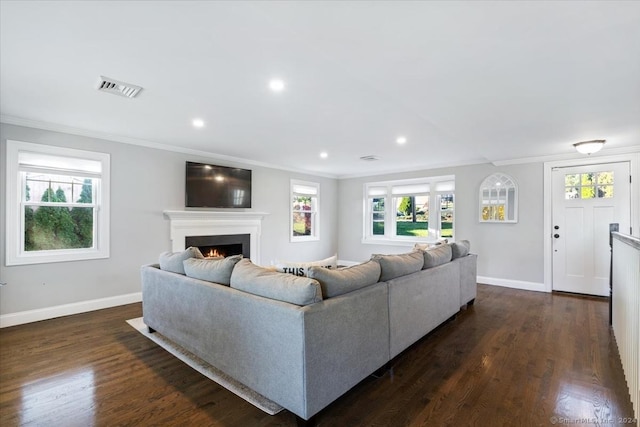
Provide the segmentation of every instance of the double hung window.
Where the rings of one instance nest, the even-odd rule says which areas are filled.
[[[105,154],[51,146],[13,141],[7,141],[7,265],[13,265],[102,258],[109,257],[109,155]]]
[[[294,180],[291,180],[291,217],[290,238],[291,242],[311,241],[319,239],[319,207],[320,187],[318,183]]]
[[[455,176],[442,176],[403,180],[367,183],[364,188],[365,210],[364,233],[363,242],[379,243],[385,241],[392,241],[401,242],[432,241],[442,238],[454,238],[454,200]]]

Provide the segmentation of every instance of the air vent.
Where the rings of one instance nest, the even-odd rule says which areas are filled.
[[[101,91],[130,98],[134,98],[142,89],[141,87],[106,77],[100,76],[97,89]]]
[[[360,157],[361,160],[366,161],[375,161],[379,160],[379,157],[375,155],[366,155],[368,156],[364,156]]]

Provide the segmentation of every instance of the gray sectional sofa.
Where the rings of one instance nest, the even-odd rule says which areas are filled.
[[[431,250],[399,255],[374,255],[370,261],[355,266],[334,270],[310,266],[307,277],[298,277],[268,270],[236,257],[208,262],[188,253],[168,254],[158,264],[142,266],[143,315],[145,324],[250,388],[306,420],[310,418],[422,337],[458,312],[463,305],[473,303],[476,295],[476,255],[468,254],[468,243],[451,243]],[[212,277],[226,284],[207,281],[201,277]]]

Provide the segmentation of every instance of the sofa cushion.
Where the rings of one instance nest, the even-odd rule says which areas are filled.
[[[450,245],[452,250],[452,259],[460,258],[469,254],[470,250],[470,242],[467,240],[462,240],[458,241],[447,244]]]
[[[381,271],[380,281],[387,281],[402,276],[416,272],[421,270],[424,264],[424,257],[422,251],[414,251],[409,253],[394,255],[384,255],[374,254],[371,259],[380,263]]]
[[[253,294],[302,306],[312,304],[322,300],[322,292],[320,284],[317,280],[273,271],[253,264],[249,259],[242,259],[235,266],[232,273],[230,281],[231,287]]]
[[[195,258],[190,258],[183,261],[184,269],[187,276],[198,279],[212,282],[229,286],[231,275],[235,265],[244,257],[240,254],[227,257],[199,259]]]
[[[337,268],[337,255],[333,256],[322,260],[306,262],[299,262],[277,261],[274,264],[276,271],[292,274],[298,276],[308,276],[308,271],[309,267],[314,266],[318,266],[328,268]]]
[[[423,251],[424,260],[424,264],[423,269],[431,268],[450,262],[452,259],[452,250],[451,246],[447,245],[438,245],[427,250]]]
[[[329,298],[340,295],[377,283],[380,277],[380,266],[378,262],[372,261],[368,261],[364,263],[338,269],[332,269],[316,266],[309,267],[308,272],[308,277],[315,279],[320,283],[322,290],[323,298]]]
[[[183,263],[184,260],[191,258],[203,259],[204,257],[197,247],[190,247],[181,252],[164,252],[160,254],[159,261],[161,270],[163,270],[181,274],[185,274]]]

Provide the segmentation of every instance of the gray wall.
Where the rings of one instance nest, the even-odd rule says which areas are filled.
[[[11,125],[1,124],[0,129],[0,266],[0,280],[8,283],[0,292],[0,315],[140,292],[139,267],[144,264],[156,261],[160,252],[170,250],[169,221],[163,217],[162,210],[184,210],[184,169],[186,160],[206,162],[247,168],[253,171],[253,210],[269,213],[262,225],[261,251],[262,265],[276,259],[296,261],[322,259],[337,253],[337,180],[333,179],[219,160],[212,157],[195,156],[92,138]],[[107,259],[5,267],[6,208],[6,139],[109,153],[111,157],[111,256]],[[319,242],[289,243],[289,183],[291,178],[319,182],[321,186],[321,234]]]
[[[470,239],[472,252],[478,254],[478,275],[492,278],[539,283],[544,282],[543,217],[543,163],[497,167],[487,164],[419,171],[360,178],[344,179],[339,181],[338,202],[340,206],[338,222],[338,243],[340,258],[344,260],[361,261],[369,258],[372,253],[400,253],[409,251],[411,247],[403,246],[361,244],[363,232],[363,184],[369,182],[455,174],[456,180],[455,231],[457,240]],[[480,223],[478,219],[479,187],[484,178],[495,172],[503,172],[513,177],[519,186],[519,222],[514,224],[494,224]]]

